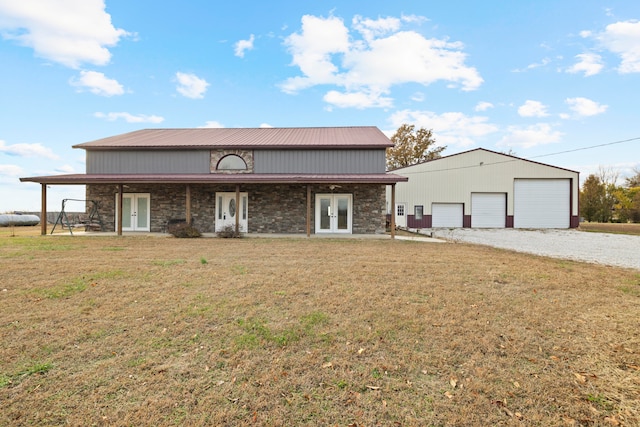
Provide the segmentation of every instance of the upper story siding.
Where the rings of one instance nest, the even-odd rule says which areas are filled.
[[[273,173],[342,174],[368,174],[385,172],[385,149],[293,150],[254,150],[254,173],[266,174]],[[203,174],[210,173],[211,152],[207,150],[87,150],[86,173],[91,174]]]

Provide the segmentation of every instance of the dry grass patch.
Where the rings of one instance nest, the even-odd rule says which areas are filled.
[[[552,259],[465,244],[433,244],[384,240],[281,239],[179,239],[51,236],[0,238],[1,294],[0,347],[0,425],[435,425],[640,425],[640,340],[638,328],[640,272]]]
[[[581,223],[579,229],[583,231],[592,232],[597,232],[610,233],[621,234],[640,235],[640,224],[630,223]]]

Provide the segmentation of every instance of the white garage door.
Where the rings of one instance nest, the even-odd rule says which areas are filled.
[[[569,228],[570,224],[570,179],[516,179],[514,185],[514,228]]]
[[[504,228],[506,224],[506,194],[502,193],[472,193],[471,198],[471,227],[476,228]]]
[[[432,203],[432,228],[438,228],[442,227],[451,228],[462,228],[463,224],[463,204],[445,203]]]

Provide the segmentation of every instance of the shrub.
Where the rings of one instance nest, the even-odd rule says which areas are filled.
[[[221,238],[238,238],[242,237],[240,233],[236,233],[235,228],[235,226],[230,225],[226,225],[222,230],[217,233],[217,236]]]
[[[179,223],[169,227],[168,232],[175,237],[180,238],[196,238],[201,237],[201,232],[194,227],[185,223]]]

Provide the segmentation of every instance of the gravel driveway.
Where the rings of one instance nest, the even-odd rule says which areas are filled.
[[[426,234],[433,233],[433,237],[478,244],[546,256],[636,269],[640,270],[640,236],[582,232],[575,230],[531,230],[509,229],[432,229],[421,231]]]

